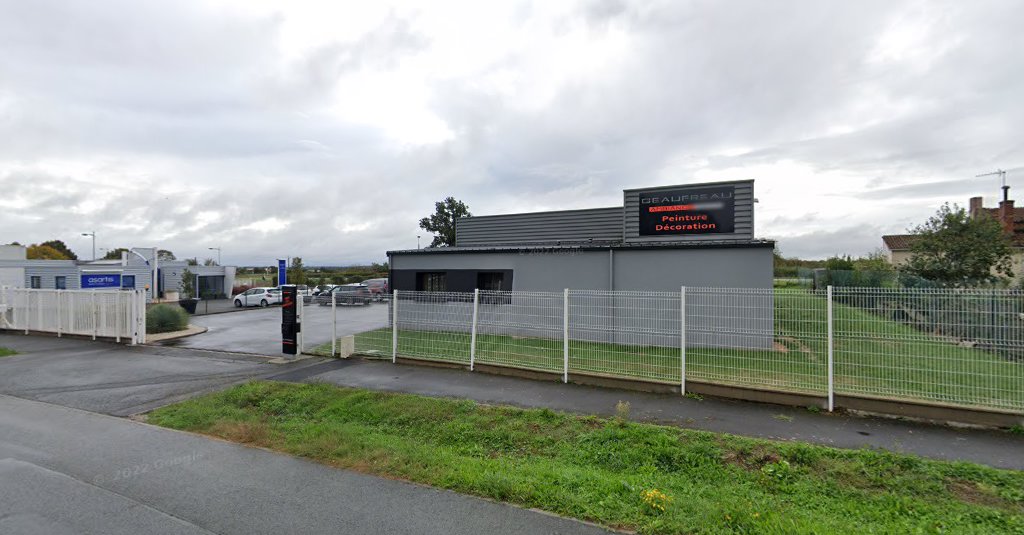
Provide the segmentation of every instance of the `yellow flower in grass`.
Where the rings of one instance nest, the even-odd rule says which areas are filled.
[[[642,492],[641,497],[646,505],[656,512],[665,512],[672,498],[664,493],[657,489],[650,489]]]

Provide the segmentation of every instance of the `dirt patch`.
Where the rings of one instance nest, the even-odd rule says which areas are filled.
[[[758,447],[748,451],[737,450],[729,451],[722,456],[723,463],[734,465],[749,471],[754,471],[759,470],[766,465],[780,461],[781,457],[774,453],[765,451],[762,447]]]
[[[955,497],[959,500],[970,504],[987,506],[1015,512],[1020,512],[1024,511],[1024,504],[1016,504],[1000,497],[981,487],[976,483],[966,480],[954,480],[947,483],[947,490]]]
[[[267,445],[272,434],[270,426],[265,422],[218,422],[214,427],[209,430],[210,434],[216,435],[231,441],[247,444]]]

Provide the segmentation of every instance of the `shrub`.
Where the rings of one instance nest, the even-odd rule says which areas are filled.
[[[231,295],[237,295],[242,293],[254,287],[255,286],[243,284],[241,285],[235,285],[232,289]]]
[[[184,330],[188,326],[189,320],[189,315],[181,306],[161,304],[153,307],[148,310],[146,314],[146,328],[147,334],[152,334]]]

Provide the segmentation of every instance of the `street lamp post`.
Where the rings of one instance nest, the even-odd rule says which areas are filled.
[[[95,261],[96,259],[95,235],[95,231],[93,231],[89,233],[82,233],[82,236],[91,236],[92,238],[92,260]]]
[[[218,266],[222,265],[221,262],[221,248],[219,247],[210,247],[207,249],[212,250],[216,250],[218,253]]]

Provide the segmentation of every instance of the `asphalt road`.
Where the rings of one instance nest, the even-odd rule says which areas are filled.
[[[0,393],[114,415],[132,415],[252,378],[263,377],[306,366],[315,362],[303,361],[281,365],[270,364],[267,358],[171,348],[144,346],[135,347],[65,338],[13,335],[0,335],[0,346],[16,349],[21,354],[0,358]]]
[[[405,392],[428,396],[472,399],[480,402],[534,408],[548,408],[575,413],[613,416],[618,401],[629,401],[631,419],[674,425],[681,427],[761,438],[798,441],[849,449],[876,448],[945,460],[965,460],[1001,468],[1024,470],[1024,438],[1004,431],[959,428],[893,419],[855,416],[839,413],[814,413],[802,408],[711,398],[697,400],[675,395],[645,393],[483,374],[462,370],[395,364],[385,361],[352,359],[344,361],[331,361],[275,377],[278,381],[321,382],[366,389]]]
[[[321,466],[301,459],[111,417],[48,404],[0,395],[0,534],[96,534],[266,534],[305,533],[492,535],[509,534],[599,534],[607,531],[579,522],[435,489]]]
[[[281,320],[282,312],[280,307],[255,308],[233,313],[193,316],[191,323],[209,328],[207,333],[195,336],[161,343],[169,346],[204,349],[272,356],[281,356]],[[337,333],[339,337],[382,327],[388,324],[388,303],[373,303],[365,306],[337,306]],[[303,333],[307,350],[330,341],[332,333],[332,308],[309,304],[304,307]]]

